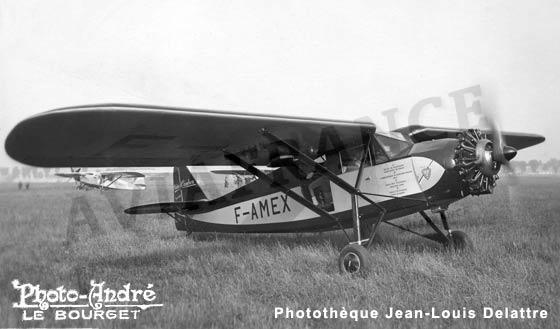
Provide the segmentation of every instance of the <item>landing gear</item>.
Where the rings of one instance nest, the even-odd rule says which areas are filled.
[[[339,264],[339,269],[342,274],[358,275],[363,276],[367,275],[373,263],[371,253],[365,248],[370,247],[380,224],[383,220],[386,210],[374,203],[373,204],[380,208],[380,214],[378,219],[369,230],[367,226],[361,229],[360,224],[360,218],[357,195],[351,194],[352,206],[353,224],[354,238],[355,242],[352,242],[343,248],[340,254],[338,262]],[[368,234],[368,239],[362,240],[362,233]],[[365,247],[361,244],[365,244]]]
[[[467,234],[461,231],[451,231],[445,244],[445,246],[456,251],[473,250],[474,246],[472,241]]]
[[[341,274],[349,274],[355,276],[365,276],[370,272],[373,262],[373,258],[370,252],[366,249],[371,246],[379,226],[382,221],[386,211],[383,209],[376,223],[371,226],[371,228],[368,226],[360,228],[358,209],[357,207],[353,209],[354,215],[354,221],[353,225],[354,231],[354,238],[357,242],[352,242],[344,247],[341,251],[338,259],[339,269]],[[362,240],[362,234],[367,235],[367,239]]]
[[[445,211],[441,210],[439,212],[443,227],[447,233],[446,235],[442,230],[441,231],[438,227],[424,211],[419,212],[422,216],[435,232],[436,234],[423,235],[427,238],[441,243],[445,246],[449,248],[457,251],[466,250],[473,250],[473,244],[467,234],[461,231],[454,231],[450,230]]]
[[[420,215],[424,218],[427,223],[434,231],[433,233],[425,234],[421,234],[399,225],[389,222],[390,221],[384,222],[387,224],[422,237],[439,243],[451,250],[460,251],[474,250],[474,244],[467,234],[461,231],[456,231],[450,230],[446,215],[443,209],[436,212],[440,214],[441,221],[446,233],[439,228],[434,222],[424,211],[419,211]]]
[[[285,186],[235,154],[224,149],[224,156],[233,163],[242,167],[250,173],[256,176],[282,192],[295,201],[322,217],[333,221],[347,237],[349,244],[341,252],[339,259],[339,267],[342,273],[362,274],[370,266],[369,255],[363,244],[370,245],[376,232],[386,213],[386,209],[381,206],[359,190],[360,182],[373,139],[374,130],[364,128],[361,136],[364,142],[362,155],[355,184],[350,184],[313,159],[307,154],[271,133],[264,128],[259,132],[272,143],[276,145],[282,145],[293,155],[297,155],[297,161],[292,160],[282,164],[286,166],[293,166],[303,172],[321,175],[348,193],[351,198],[354,237],[350,238],[346,232],[341,221],[309,200]],[[373,228],[369,239],[362,240],[360,229],[359,198],[377,208],[379,217]],[[346,147],[339,141],[334,141],[342,150]]]
[[[364,247],[358,244],[349,244],[343,248],[340,254],[338,261],[339,268],[340,272],[344,274],[357,275],[364,275],[368,273],[372,265],[372,257],[369,251]]]

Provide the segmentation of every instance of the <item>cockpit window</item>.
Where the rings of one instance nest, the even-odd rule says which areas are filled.
[[[394,158],[399,157],[405,155],[409,151],[413,144],[412,142],[406,140],[402,135],[382,133],[376,133],[376,138],[381,146],[385,152],[390,158]]]
[[[349,172],[353,171],[358,170],[361,164],[362,159],[364,150],[364,146],[359,146],[348,149],[343,152],[339,153],[342,171],[343,172]],[[368,150],[366,155],[365,162],[365,166],[372,166],[371,158],[369,150]]]

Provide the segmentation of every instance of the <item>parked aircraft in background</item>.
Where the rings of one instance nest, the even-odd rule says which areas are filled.
[[[71,178],[76,182],[76,189],[99,189],[103,190],[105,189],[128,190],[143,190],[146,188],[145,179],[145,175],[137,172],[119,171],[94,171],[82,172],[80,167],[76,169],[72,168],[70,173],[56,173],[54,174],[60,177]]]

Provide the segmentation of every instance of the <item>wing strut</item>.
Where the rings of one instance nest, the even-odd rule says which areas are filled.
[[[367,150],[369,150],[372,139],[372,132],[365,129],[362,133],[364,144],[364,150],[361,161],[355,186],[351,185],[340,178],[335,174],[320,164],[316,162],[307,155],[280,138],[265,129],[261,129],[260,133],[272,142],[281,144],[290,150],[293,154],[297,155],[297,159],[313,169],[316,172],[325,177],[351,195],[354,238],[354,243],[359,244],[365,243],[369,246],[372,242],[379,225],[383,220],[387,210],[372,200],[359,190],[359,185],[366,160]],[[379,218],[373,226],[370,237],[366,240],[362,240],[361,235],[358,197],[359,197],[376,207],[380,212]],[[267,179],[274,182],[276,186],[284,191],[289,191],[297,196],[300,200],[305,201],[300,203],[319,214],[336,220],[342,229],[342,226],[338,220],[323,210],[317,207],[312,203],[274,181],[266,175],[262,174]],[[236,156],[226,152],[226,158],[233,161]],[[236,163],[244,167],[240,158]],[[245,162],[245,169],[249,170],[249,165]]]
[[[106,187],[107,188],[108,188],[114,183],[122,177],[124,175],[119,175],[118,177],[109,183]]]
[[[273,142],[282,144],[290,150],[293,154],[297,154],[297,159],[303,162],[320,174],[326,177],[333,183],[337,185],[351,195],[353,226],[355,243],[360,244],[367,242],[368,248],[372,243],[379,225],[383,220],[387,210],[372,200],[359,190],[359,186],[367,154],[366,150],[369,150],[372,139],[372,132],[365,129],[362,132],[362,137],[364,141],[364,152],[362,152],[362,157],[355,186],[351,185],[323,166],[312,159],[304,153],[290,144],[274,135],[266,129],[262,129],[260,132],[265,137]],[[380,213],[379,218],[373,226],[370,237],[365,240],[361,240],[360,220],[358,198],[359,197],[379,209]]]

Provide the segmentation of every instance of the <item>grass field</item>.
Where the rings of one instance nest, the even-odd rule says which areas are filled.
[[[215,235],[188,239],[176,230],[167,216],[139,216],[135,221],[125,216],[116,217],[108,200],[112,197],[124,206],[139,202],[156,202],[159,198],[153,187],[139,195],[123,192],[75,191],[70,184],[37,185],[26,191],[17,191],[16,186],[8,185],[0,187],[0,327],[118,327],[133,328],[172,327],[261,328],[294,327],[340,328],[347,327],[446,328],[450,327],[555,328],[560,327],[560,258],[560,177],[521,177],[515,186],[502,181],[494,195],[468,198],[451,206],[449,217],[452,228],[467,232],[475,244],[475,251],[460,253],[446,251],[437,244],[384,225],[372,252],[376,269],[365,278],[351,278],[339,274],[336,263],[339,250],[346,244],[341,233],[290,235]],[[43,321],[21,321],[21,310],[11,307],[19,299],[11,284],[11,280],[39,284],[44,288],[55,288],[61,285],[76,289],[83,267],[90,278],[106,281],[114,289],[129,282],[139,288],[153,282],[158,302],[165,306],[142,311],[138,320],[54,321],[50,315]],[[274,319],[274,307],[298,309],[377,309],[381,315],[379,319]],[[383,315],[389,307],[404,309],[440,310],[473,309],[478,313],[475,319],[454,320],[438,319],[385,319]],[[483,319],[481,309],[485,307],[546,309],[550,315],[546,320]],[[97,219],[98,227],[94,235],[86,225],[79,225],[75,231],[68,230],[72,201],[81,196]],[[429,231],[416,216],[400,220],[425,232]]]

